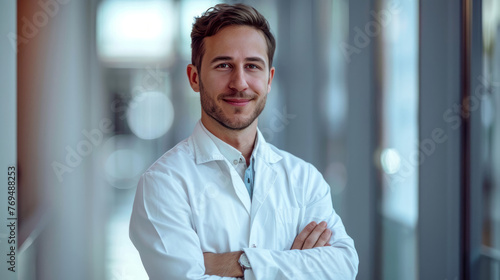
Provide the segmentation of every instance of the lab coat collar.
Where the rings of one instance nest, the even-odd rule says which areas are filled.
[[[191,143],[193,144],[195,160],[196,164],[202,164],[211,161],[224,160],[224,156],[220,152],[216,145],[206,132],[202,128],[201,120],[199,120],[195,127],[193,132],[190,138]],[[258,144],[256,148],[257,150],[255,156],[259,158],[270,164],[276,163],[283,158],[275,152],[267,143],[259,129],[257,129]]]
[[[257,127],[257,132],[258,142],[256,154],[257,157],[262,159],[266,162],[270,164],[273,164],[281,160],[283,158],[278,154],[277,154],[265,140],[265,139],[259,129]]]

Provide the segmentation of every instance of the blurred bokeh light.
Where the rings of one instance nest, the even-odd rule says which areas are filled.
[[[135,135],[140,138],[149,140],[158,138],[164,135],[170,128],[173,122],[174,116],[174,109],[172,104],[168,97],[159,92],[145,92],[134,97],[128,108],[127,115],[127,120],[130,128]]]
[[[108,0],[102,2],[98,9],[97,28],[97,39],[98,53],[102,61],[109,63],[142,63],[162,61],[166,62],[171,60],[173,55],[173,43],[176,29],[176,16],[174,7],[170,1],[126,1]]]
[[[398,172],[400,168],[401,162],[401,160],[399,154],[396,149],[389,148],[382,151],[381,156],[381,164],[383,169],[385,173],[390,174],[394,174]]]

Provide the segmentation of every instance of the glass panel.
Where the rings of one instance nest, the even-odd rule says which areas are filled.
[[[483,181],[483,234],[482,238],[483,242],[483,253],[487,259],[483,272],[487,279],[500,279],[500,168],[500,120],[499,116],[500,100],[500,0],[483,0],[483,40],[484,45],[483,58],[483,76],[480,78],[486,94],[482,95],[482,115],[483,145],[484,149],[483,158],[485,169]]]
[[[418,165],[423,156],[423,152],[417,142],[418,134],[418,1],[388,0],[382,0],[380,10],[376,13],[372,12],[374,18],[373,22],[366,25],[365,32],[374,36],[382,29],[381,51],[382,55],[382,69],[381,136],[380,165],[382,172],[382,190],[381,194],[382,218],[382,279],[418,279],[417,272],[416,244],[417,240],[416,231],[418,215]]]
[[[329,44],[328,52],[325,56],[328,60],[328,80],[325,89],[324,94],[320,97],[322,100],[324,116],[327,124],[326,129],[326,135],[328,139],[327,146],[327,165],[323,173],[331,188],[335,210],[342,216],[344,212],[342,206],[345,199],[345,189],[348,184],[347,171],[347,119],[348,97],[346,85],[346,74],[347,60],[339,46],[347,40],[348,30],[348,3],[344,1],[332,1],[330,8],[323,8],[325,22],[322,26],[329,26],[328,34],[319,36],[324,39],[323,45]]]

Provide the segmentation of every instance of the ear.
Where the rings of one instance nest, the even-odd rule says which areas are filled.
[[[271,89],[271,85],[274,77],[275,69],[273,66],[270,70],[269,74],[268,85],[268,89],[267,93],[269,93]]]
[[[187,67],[187,74],[191,88],[196,92],[199,92],[200,90],[199,81],[199,77],[197,69],[193,64],[189,64]]]

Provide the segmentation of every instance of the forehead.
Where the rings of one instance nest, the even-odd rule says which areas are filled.
[[[209,61],[213,58],[219,56],[228,56],[234,59],[244,59],[248,57],[259,57],[268,63],[267,52],[267,45],[265,37],[262,31],[249,26],[232,25],[224,28],[214,35],[209,37],[204,38],[204,43],[205,53],[203,59],[205,61]]]

